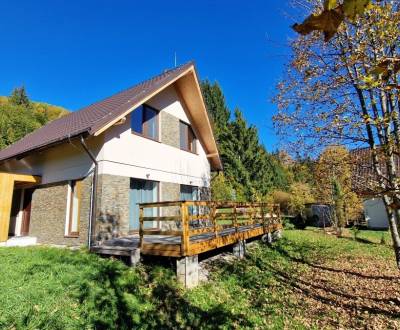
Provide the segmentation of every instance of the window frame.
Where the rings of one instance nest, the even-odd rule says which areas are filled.
[[[79,227],[80,229],[80,216],[82,197],[82,180],[71,180],[68,182],[67,205],[66,219],[65,232],[65,237],[72,238],[78,238],[80,234]],[[77,216],[76,221],[76,227],[77,231],[72,231],[73,224],[74,220],[74,214]],[[74,202],[75,196],[77,199],[77,209],[75,213],[74,206]]]
[[[181,150],[189,152],[193,154],[198,154],[197,151],[198,147],[197,146],[197,140],[198,140],[191,125],[181,120],[179,122],[179,138],[180,148]],[[186,133],[186,145],[190,148],[183,148],[181,143],[182,141],[181,132],[182,134],[182,126],[186,127],[185,131]]]
[[[138,136],[149,139],[156,142],[160,142],[160,120],[159,118],[160,110],[146,104],[142,104],[137,108],[134,111],[141,107],[142,108],[141,125],[142,133],[138,132],[133,129],[132,121],[132,117],[131,118],[131,133]],[[144,125],[147,123],[145,123],[146,109],[148,109],[155,112],[155,116],[156,126],[157,137],[155,138],[152,137],[148,135],[148,125]]]

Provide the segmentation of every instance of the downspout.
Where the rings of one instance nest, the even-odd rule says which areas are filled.
[[[80,138],[80,142],[83,148],[93,162],[94,166],[94,172],[92,182],[92,189],[90,201],[91,208],[90,211],[89,227],[88,234],[88,246],[89,250],[91,249],[93,241],[93,230],[95,223],[96,212],[97,190],[98,168],[98,163],[96,159],[85,143],[84,137],[81,134]]]

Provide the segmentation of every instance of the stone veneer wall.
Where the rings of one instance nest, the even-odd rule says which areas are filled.
[[[180,125],[179,118],[176,117],[170,114],[163,111],[159,114],[161,114],[161,142],[168,145],[175,147],[180,148]]]
[[[161,192],[160,201],[180,201],[180,184],[174,183],[165,182],[161,182]],[[172,216],[179,215],[180,211],[179,207],[166,207],[162,209],[162,216]],[[180,223],[172,221],[161,222],[161,228],[168,230],[173,230],[178,228]]]
[[[50,244],[72,246],[87,244],[88,224],[90,213],[90,199],[92,176],[83,179],[82,186],[80,210],[79,237],[75,238],[65,237],[66,210],[67,204],[68,182],[65,182],[39,187],[33,192],[32,201],[29,235],[37,238],[39,244]]]
[[[115,237],[127,235],[129,231],[130,186],[130,178],[128,177],[118,176],[105,174],[101,174],[98,178],[97,205],[97,210],[98,214],[95,229],[95,233],[96,241],[100,242]]]

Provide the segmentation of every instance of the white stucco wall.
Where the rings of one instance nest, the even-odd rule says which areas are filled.
[[[365,215],[367,222],[369,228],[388,228],[388,221],[386,213],[384,204],[381,198],[374,198],[363,201]]]
[[[129,115],[123,125],[113,127],[104,133],[104,137],[105,143],[102,152],[102,158],[99,162],[99,172],[104,174],[119,175],[137,178],[199,186],[208,186],[210,177],[210,166],[204,150],[200,143],[197,141],[197,155],[169,145],[132,134],[130,124],[130,117]],[[174,88],[171,87],[156,96],[146,103],[163,112],[164,111],[176,117],[185,122],[189,122],[184,109]],[[161,121],[159,127],[163,127]]]
[[[93,164],[90,158],[84,151],[79,141],[75,140],[40,152],[36,152],[20,160],[14,160],[7,162],[0,166],[0,171],[37,175],[42,177],[42,184],[52,183],[75,179],[87,176],[93,168]],[[91,137],[86,143],[97,157],[101,159],[102,137]]]
[[[130,116],[128,116],[125,124],[111,127],[98,137],[90,137],[87,143],[99,162],[99,174],[107,174],[198,186],[208,186],[210,177],[210,166],[204,150],[199,142],[197,142],[197,155],[171,146],[142,137],[131,133],[130,122]],[[66,143],[31,155],[20,160],[10,161],[0,166],[0,171],[23,173],[42,176],[42,183],[45,184],[75,179],[86,176],[94,168],[91,160],[83,150],[78,140],[73,145]],[[188,118],[176,92],[174,87],[170,87],[146,103],[161,111],[164,111],[188,123]]]

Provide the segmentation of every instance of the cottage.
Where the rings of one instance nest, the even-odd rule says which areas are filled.
[[[103,235],[122,235],[139,230],[139,214],[138,203],[187,199],[208,198],[210,179],[210,169],[220,170],[222,166],[193,63],[189,63],[168,71],[112,96],[50,123],[0,152],[2,204],[0,241],[11,244],[22,243],[47,243],[63,245],[79,245],[88,243],[89,220],[96,206],[101,218],[115,227]],[[12,201],[7,204],[5,199],[12,196]],[[7,183],[11,191],[5,191]]]
[[[16,245],[49,244],[68,246],[88,245],[96,253],[129,256],[136,263],[141,254],[177,257],[177,270],[186,286],[197,284],[197,255],[216,248],[234,244],[238,254],[243,256],[244,240],[280,229],[279,209],[262,204],[225,202],[221,203],[212,202],[210,194],[211,170],[218,171],[223,168],[200,88],[194,63],[187,63],[143,82],[135,86],[52,122],[34,132],[0,152],[0,244],[8,246]]]

